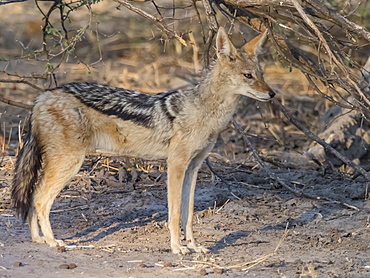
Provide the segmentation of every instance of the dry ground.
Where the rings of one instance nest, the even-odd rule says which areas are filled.
[[[205,255],[194,254],[183,256],[171,254],[169,248],[169,233],[166,226],[167,210],[164,174],[156,170],[146,173],[139,170],[126,172],[124,185],[119,185],[117,172],[110,168],[110,175],[105,167],[89,171],[81,172],[62,192],[53,206],[51,221],[56,237],[65,240],[68,245],[66,252],[41,244],[31,243],[28,227],[15,217],[9,207],[9,187],[12,175],[11,162],[14,157],[4,159],[1,170],[0,261],[0,277],[175,277],[199,277],[201,269],[205,269],[208,277],[368,277],[370,273],[370,222],[369,218],[370,206],[368,200],[364,200],[365,184],[360,178],[356,180],[311,170],[275,170],[279,177],[292,181],[294,186],[308,193],[331,198],[357,207],[357,210],[329,202],[296,197],[285,190],[272,187],[272,182],[263,171],[251,171],[231,165],[214,164],[222,177],[229,182],[230,188],[213,178],[206,165],[202,168],[196,195],[195,235],[198,241],[210,249],[212,253]],[[77,264],[75,269],[60,269],[61,264]],[[131,182],[133,172],[137,179],[135,183]],[[218,275],[216,268],[221,268],[223,273]]]

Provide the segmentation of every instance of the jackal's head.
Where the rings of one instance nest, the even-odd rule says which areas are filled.
[[[275,93],[267,84],[264,80],[263,73],[257,60],[257,56],[266,38],[266,34],[260,35],[250,41],[243,46],[244,53],[237,52],[237,50],[229,39],[223,27],[220,27],[217,34],[216,43],[219,71],[218,71],[220,80],[224,86],[229,86],[229,91],[239,95],[243,95],[262,101],[267,101],[274,97]]]

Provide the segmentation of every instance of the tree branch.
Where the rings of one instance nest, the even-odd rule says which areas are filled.
[[[32,109],[32,105],[24,104],[24,103],[11,100],[10,100],[6,98],[2,95],[0,93],[0,102],[2,102],[12,106],[19,107],[27,110],[31,110]]]
[[[0,0],[0,5],[4,5],[14,3],[21,2],[25,2],[29,0]],[[39,0],[37,1],[51,2],[56,0]]]
[[[318,29],[315,24],[311,21],[307,15],[303,10],[296,0],[291,0],[294,6],[298,12],[301,17],[308,26],[313,29],[315,33],[324,47],[326,51],[327,55],[329,55],[330,59],[334,61],[334,62],[337,66],[345,75],[349,82],[361,97],[367,104],[368,105],[370,105],[370,100],[363,93],[358,87],[356,83],[350,78],[349,73],[347,69],[343,64],[342,62],[338,60],[329,46],[327,42],[324,38],[322,34]],[[334,70],[332,66],[332,71]]]
[[[151,21],[155,23],[162,31],[166,33],[168,37],[177,39],[182,45],[187,46],[187,44],[185,40],[179,35],[174,31],[170,30],[167,26],[162,23],[161,20],[150,14],[136,7],[125,0],[115,0],[113,1],[117,2],[128,9]]]
[[[225,4],[229,4],[234,5],[239,7],[243,7],[260,6],[275,7],[273,6],[284,8],[289,7],[293,7],[293,6],[290,0],[224,0]],[[222,2],[220,1],[219,1],[217,2]]]
[[[21,83],[26,84],[35,89],[39,91],[43,91],[43,89],[42,88],[37,86],[30,82],[22,79],[20,80],[6,80],[0,79],[0,83]]]
[[[350,32],[354,33],[370,42],[370,32],[366,30],[362,27],[349,20],[345,17],[343,16],[335,10],[329,8],[321,2],[320,2],[316,0],[305,0],[305,3],[307,3],[313,8],[317,11],[321,13],[326,17],[325,19],[335,23],[347,31]]]

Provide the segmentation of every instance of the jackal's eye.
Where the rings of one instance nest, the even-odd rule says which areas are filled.
[[[254,76],[250,73],[245,73],[243,74],[245,78],[246,77],[248,79],[252,79],[253,77]]]

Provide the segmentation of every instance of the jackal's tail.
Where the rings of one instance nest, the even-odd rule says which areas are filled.
[[[19,153],[16,161],[15,170],[15,174],[13,179],[12,194],[13,205],[15,209],[17,214],[25,221],[28,215],[32,202],[33,196],[38,179],[38,175],[40,171],[42,164],[42,153],[39,142],[36,135],[32,129],[31,122],[31,118],[30,120],[29,131],[27,135],[23,146]]]

